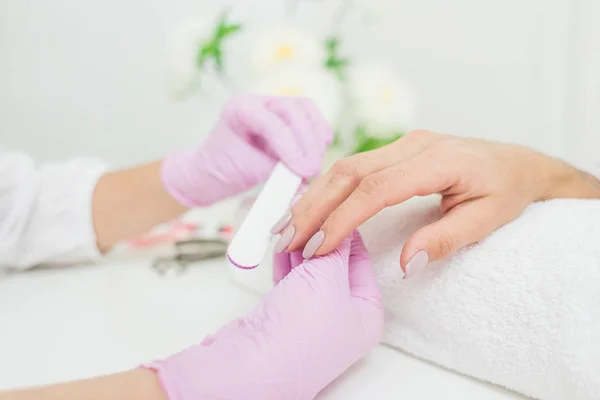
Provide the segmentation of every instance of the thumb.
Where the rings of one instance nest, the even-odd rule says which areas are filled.
[[[372,260],[357,230],[353,233],[352,247],[349,260],[349,285],[354,304],[363,324],[365,336],[364,337],[367,348],[376,344],[381,340],[383,330],[384,316],[381,293],[379,289],[374,271]]]
[[[381,296],[374,271],[371,257],[366,248],[359,232],[354,230],[349,259],[349,283],[351,292],[353,297],[372,300],[378,304],[381,302]]]
[[[351,250],[351,241],[352,237],[350,236],[342,241],[339,246],[330,252],[324,255],[311,258],[304,261],[303,265],[311,265],[322,273],[330,278],[334,278],[340,282],[344,282],[347,286],[349,279],[349,274],[348,269]]]
[[[405,277],[408,278],[416,274],[430,262],[443,259],[465,246],[476,242],[486,237],[502,224],[498,222],[498,214],[496,205],[488,199],[480,199],[460,204],[452,209],[441,219],[416,231],[407,241],[404,245],[400,259],[401,267],[405,273]]]

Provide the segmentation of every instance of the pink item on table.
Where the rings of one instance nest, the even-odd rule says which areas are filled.
[[[127,246],[131,248],[138,249],[153,247],[165,244],[175,243],[178,240],[187,238],[201,229],[201,226],[197,224],[186,223],[179,220],[175,220],[161,229],[146,234],[130,240],[126,242]]]
[[[206,140],[196,149],[172,153],[164,160],[162,168],[162,180],[167,191],[179,202],[190,207],[205,206],[247,190],[256,185],[265,181],[278,161],[282,162],[295,173],[306,178],[313,176],[319,172],[322,159],[327,147],[332,141],[332,131],[314,104],[309,99],[286,97],[270,97],[247,94],[233,96],[225,106],[218,122]]]
[[[298,253],[277,255],[276,264],[281,280],[256,309],[246,316],[232,321],[212,336],[206,337],[201,344],[189,348],[164,360],[152,363],[144,367],[156,371],[169,400],[224,399],[310,399],[362,357],[380,340],[383,324],[383,312],[380,293],[375,279],[371,260],[358,233],[354,232],[353,237],[344,241],[339,248],[327,255],[303,261]]]

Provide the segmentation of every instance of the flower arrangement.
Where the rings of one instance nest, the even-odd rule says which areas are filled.
[[[237,21],[231,21],[228,12],[223,12],[215,23],[205,20],[190,20],[182,23],[175,35],[173,44],[174,54],[171,58],[172,88],[177,98],[183,98],[201,88],[202,79],[210,75],[216,76],[232,90],[248,90],[264,94],[277,95],[304,96],[312,99],[336,132],[335,141],[331,151],[337,158],[378,148],[400,138],[409,126],[414,112],[414,99],[412,93],[390,65],[384,62],[376,62],[367,58],[354,60],[344,54],[342,34],[335,33],[322,38],[294,23],[280,23],[263,26],[259,29],[251,29]],[[357,2],[341,2],[337,25],[353,5],[371,17],[374,3],[365,0]],[[241,38],[245,37],[244,51],[228,46]],[[242,66],[243,72],[232,72],[231,65]]]

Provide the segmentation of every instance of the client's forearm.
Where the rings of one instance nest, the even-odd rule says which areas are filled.
[[[153,372],[143,369],[137,369],[117,374],[45,387],[8,392],[0,392],[0,400],[79,400],[83,399],[90,400],[167,400],[157,377]]]
[[[100,250],[104,251],[109,249],[119,241],[130,238],[147,231],[155,225],[166,222],[182,214],[187,209],[169,195],[164,188],[160,176],[161,161],[134,168],[105,174],[99,181],[94,192],[92,205],[93,223],[97,238],[97,244]]]

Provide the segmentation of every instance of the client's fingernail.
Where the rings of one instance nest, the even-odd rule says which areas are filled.
[[[277,234],[281,232],[282,230],[288,226],[290,221],[291,221],[292,215],[292,214],[288,212],[288,213],[278,220],[272,228],[271,231],[272,234]]]
[[[425,250],[420,250],[413,256],[405,267],[406,271],[405,278],[409,278],[413,276],[425,267],[429,261],[429,253]]]
[[[324,242],[325,234],[323,231],[319,231],[313,235],[306,244],[302,254],[303,258],[308,259],[314,255]]]
[[[295,227],[292,225],[282,233],[282,234],[274,249],[274,251],[278,253],[282,252],[289,246],[293,239],[295,234]]]

